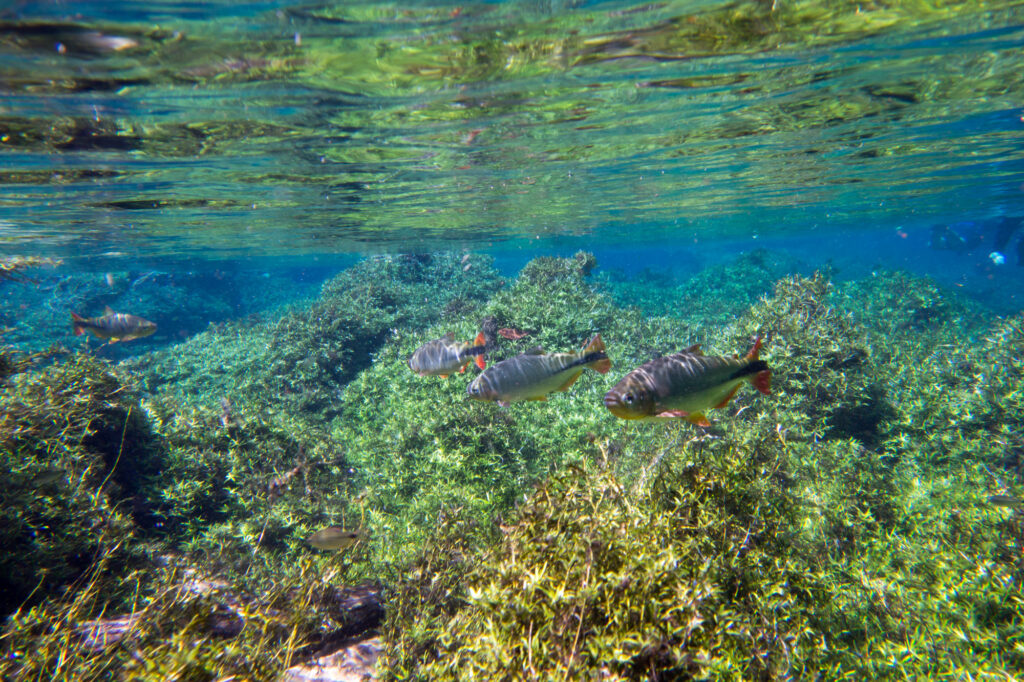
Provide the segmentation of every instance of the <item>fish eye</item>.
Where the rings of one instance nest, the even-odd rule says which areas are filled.
[[[635,399],[633,393],[627,393],[624,397],[624,401],[628,404],[632,405]]]

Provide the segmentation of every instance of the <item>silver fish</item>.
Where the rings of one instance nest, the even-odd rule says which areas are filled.
[[[676,354],[655,359],[630,372],[604,395],[604,404],[615,416],[625,419],[641,419],[653,417],[684,418],[692,423],[704,426],[710,425],[703,412],[708,409],[725,407],[743,383],[748,381],[763,394],[770,394],[770,371],[767,364],[758,357],[762,342],[758,337],[753,348],[744,358],[704,356],[698,344]]]
[[[92,318],[84,318],[72,312],[73,331],[76,336],[81,335],[87,331],[100,338],[107,339],[112,343],[140,338],[154,334],[157,324],[137,316],[123,313],[117,313],[106,306],[104,316]]]
[[[486,342],[482,331],[472,343],[454,342],[454,335],[450,333],[443,337],[426,343],[418,348],[408,360],[409,368],[421,376],[438,376],[445,378],[456,371],[464,372],[466,365],[475,360],[476,365],[482,370],[486,368],[484,356]]]
[[[598,333],[578,352],[546,354],[539,349],[518,355],[495,364],[478,376],[467,388],[467,393],[471,398],[483,401],[495,401],[504,407],[512,402],[524,400],[546,400],[549,393],[568,390],[587,367],[603,374],[610,370],[611,362],[606,353],[604,345]]]

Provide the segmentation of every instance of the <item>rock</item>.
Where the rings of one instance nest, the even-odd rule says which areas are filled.
[[[315,659],[307,663],[295,666],[286,670],[280,682],[360,682],[373,679],[376,662],[383,647],[380,637],[375,637],[354,642],[332,654]]]

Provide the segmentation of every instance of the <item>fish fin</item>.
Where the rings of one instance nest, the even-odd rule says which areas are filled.
[[[688,412],[681,410],[667,410],[654,415],[655,418],[663,418],[667,419],[672,418],[686,418],[689,414]]]
[[[461,374],[465,373],[467,365],[470,364],[468,360],[460,367],[459,372]]]
[[[534,401],[547,401],[548,399],[546,395],[542,396],[540,396],[527,398],[527,400]]]
[[[447,374],[440,374],[439,377],[443,379],[447,379],[449,375]]]
[[[449,341],[453,341],[454,339],[454,333],[449,331],[442,338],[445,340]]]
[[[544,355],[545,353],[542,347],[538,345],[528,350],[527,350],[522,354],[526,355]]]
[[[582,370],[575,373],[565,382],[559,387],[554,390],[562,392],[567,391],[573,384],[582,374]]]
[[[687,348],[680,352],[699,356],[703,356],[703,352],[700,343],[694,344]]]
[[[732,400],[739,388],[740,384],[738,382],[722,400],[717,404],[712,407],[717,408],[722,408],[726,407],[731,400]]]
[[[483,370],[486,369],[486,363],[483,350],[486,348],[486,339],[482,331],[479,332],[474,341],[474,347],[482,349],[481,351],[475,358],[475,363],[479,369]]]
[[[768,395],[771,391],[771,374],[770,369],[764,369],[753,376],[752,383],[755,388],[763,394]]]
[[[76,337],[84,333],[84,328],[81,324],[85,322],[85,319],[73,312],[71,312],[71,315],[73,323],[73,332]]]
[[[604,354],[606,350],[605,346],[599,334],[596,334],[582,349],[583,354],[599,353]],[[611,360],[605,356],[591,363],[589,367],[602,374],[607,373],[611,368]]]
[[[498,400],[497,403],[501,408],[508,408],[510,405],[510,401]]]
[[[759,334],[756,339],[754,345],[745,357],[749,360],[759,360],[759,352],[762,346],[762,338]]]
[[[701,412],[695,412],[686,417],[686,420],[696,425],[703,427],[708,427],[712,425],[707,419],[705,415]]]
[[[107,345],[117,343],[120,339],[116,337],[112,337],[107,341]]]
[[[111,315],[116,314],[114,310],[109,306],[105,306],[104,309],[104,315]]]

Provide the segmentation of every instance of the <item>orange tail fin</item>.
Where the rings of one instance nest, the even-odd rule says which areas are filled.
[[[78,315],[71,311],[71,315],[73,324],[73,332],[76,337],[84,333],[84,329],[82,325],[85,321],[85,319]]]
[[[584,354],[597,353],[605,353],[605,346],[599,334],[596,334],[582,349]],[[611,370],[611,362],[609,358],[604,357],[588,365],[596,371],[603,374]]]
[[[474,342],[475,346],[483,349],[486,345],[486,340],[483,333],[479,332]],[[486,369],[486,364],[483,352],[475,357],[475,362],[479,369],[483,370]]]
[[[769,369],[765,369],[755,375],[752,380],[752,384],[757,390],[766,395],[770,394],[771,386],[771,373]]]

